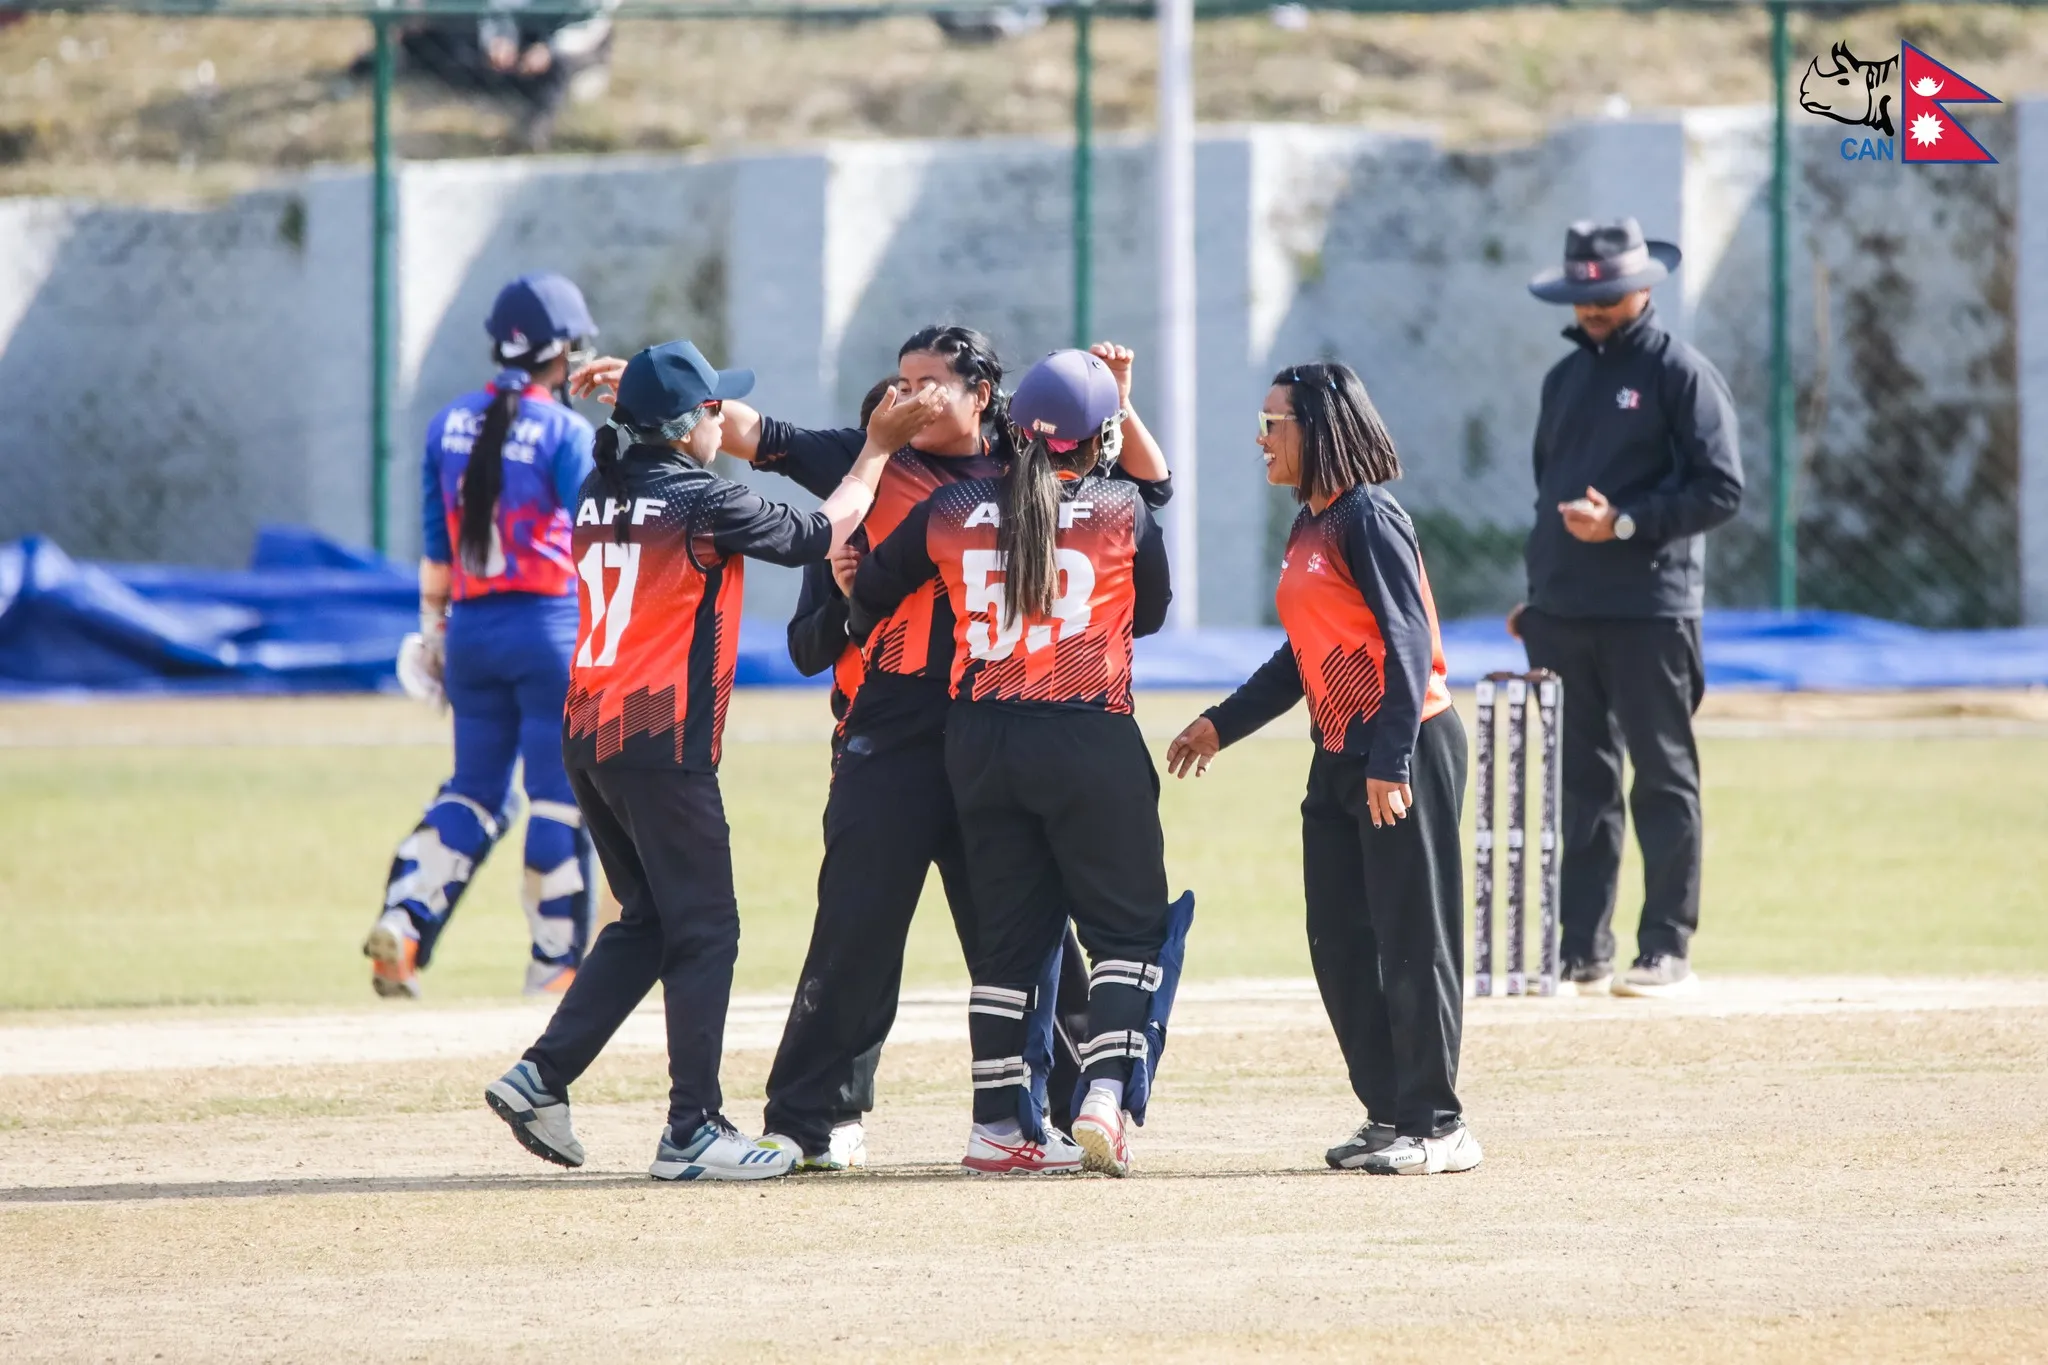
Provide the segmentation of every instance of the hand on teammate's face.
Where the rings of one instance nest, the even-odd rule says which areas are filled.
[[[1113,342],[1101,342],[1090,347],[1090,352],[1104,361],[1117,382],[1121,404],[1129,408],[1134,354],[1132,349]]]
[[[1208,766],[1220,749],[1220,737],[1209,717],[1201,716],[1189,724],[1169,745],[1167,760],[1169,772],[1177,778],[1183,778],[1191,772],[1198,778],[1205,775]]]
[[[868,430],[871,441],[885,449],[895,451],[903,448],[944,410],[948,400],[948,394],[938,386],[927,386],[907,395],[893,389],[885,394],[869,420]]]
[[[1368,777],[1367,788],[1369,811],[1375,828],[1391,826],[1404,817],[1413,804],[1412,790],[1408,783],[1396,783]]]
[[[615,406],[617,387],[627,362],[614,357],[604,356],[592,360],[575,369],[568,378],[568,388],[572,397],[582,399],[594,397],[601,403]]]
[[[851,596],[855,576],[862,558],[861,550],[849,542],[832,553],[831,560],[831,570],[835,581],[843,595]]]

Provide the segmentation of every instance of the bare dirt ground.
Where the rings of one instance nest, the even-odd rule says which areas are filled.
[[[307,746],[414,744],[445,746],[449,738],[447,717],[425,706],[392,696],[314,696],[0,701],[0,748],[232,745]],[[2048,688],[2025,689],[1940,689],[1862,693],[1712,691],[1702,705],[1697,726],[1702,736],[1855,733],[1921,734],[1946,736],[2048,734]],[[727,734],[733,743],[824,740],[833,724],[815,689],[739,689],[733,696]],[[1162,739],[1220,694],[1148,690],[1140,694],[1139,718],[1149,738]],[[1309,734],[1305,707],[1260,730],[1259,738],[1301,740]],[[1460,710],[1471,714],[1469,695],[1459,695]]]
[[[974,1181],[951,1170],[966,1123],[958,1002],[932,997],[912,1006],[885,1062],[868,1172],[751,1186],[661,1187],[643,1177],[665,1088],[649,1019],[577,1087],[578,1123],[593,1160],[582,1173],[555,1173],[520,1152],[474,1097],[504,1056],[468,1056],[534,1016],[478,1027],[483,1011],[337,1012],[314,1036],[362,1028],[360,1050],[233,1051],[277,1021],[235,1016],[60,1017],[1,1032],[0,1271],[0,1357],[11,1359],[991,1359],[1075,1349],[1160,1360],[1309,1359],[2048,1360],[2048,982],[1807,981],[1716,982],[1699,1002],[1639,1009],[1626,1001],[1474,1002],[1460,1086],[1489,1161],[1470,1176],[1395,1181],[1324,1171],[1319,1153],[1359,1118],[1313,996],[1301,983],[1215,984],[1185,999],[1132,1180]],[[731,1113],[756,1122],[773,1001],[741,1001],[725,1072]],[[216,1031],[214,1051],[135,1051],[128,1070],[107,1070],[106,1045],[163,1034],[163,1023]],[[458,1055],[424,1056],[375,1039],[469,1035]]]

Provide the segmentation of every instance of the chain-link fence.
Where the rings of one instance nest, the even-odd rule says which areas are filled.
[[[432,410],[482,376],[481,318],[496,286],[520,269],[560,268],[580,280],[614,350],[682,334],[761,372],[763,405],[805,423],[842,422],[910,330],[936,317],[982,325],[1016,362],[1072,339],[1079,305],[1100,334],[1152,349],[1158,324],[1151,152],[1152,26],[1141,9],[1104,5],[1091,23],[1095,148],[1077,255],[1074,155],[1076,11],[1069,7],[898,13],[518,6],[389,11],[393,238],[384,348],[372,310],[376,53],[363,17],[277,2],[262,14],[225,4],[198,15],[33,12],[0,29],[0,452],[0,537],[40,531],[84,555],[223,563],[238,559],[261,521],[303,521],[364,542],[375,536],[372,369],[384,357],[390,441],[380,519],[392,554],[413,551],[410,448]],[[1774,454],[1783,453],[1798,602],[1936,625],[2010,624],[2026,614],[2026,548],[2048,538],[2024,491],[2028,421],[2048,432],[2048,398],[2020,367],[2023,333],[2048,338],[2025,277],[2048,266],[2036,203],[2048,203],[2048,156],[2019,102],[2048,79],[2048,12],[2019,6],[1817,7],[1791,12],[1784,354],[1792,401],[1789,440],[1773,442],[1771,13],[1724,4],[1624,11],[1414,4],[1397,13],[1204,8],[1194,75],[1205,132],[1197,179],[1199,414],[1200,518],[1203,620],[1220,625],[1269,620],[1272,569],[1291,504],[1262,484],[1249,433],[1267,377],[1289,361],[1334,356],[1359,368],[1396,433],[1439,604],[1446,616],[1497,611],[1519,597],[1537,394],[1568,317],[1525,293],[1575,217],[1629,213],[1688,252],[1656,306],[1727,375],[1740,409],[1749,492],[1739,520],[1710,539],[1711,600],[1760,607],[1781,600]],[[1954,109],[2000,164],[1913,166],[1862,160],[1862,129],[1796,108],[1809,59],[1894,54],[1909,40],[2008,102]]]

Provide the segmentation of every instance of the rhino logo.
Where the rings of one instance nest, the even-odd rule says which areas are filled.
[[[1846,124],[1874,127],[1888,137],[1897,136],[1892,117],[1893,93],[1888,89],[1896,80],[1900,59],[1896,56],[1877,63],[1857,60],[1844,43],[1836,42],[1830,51],[1832,69],[1821,70],[1818,58],[1813,59],[1800,84],[1800,106],[1807,111]]]

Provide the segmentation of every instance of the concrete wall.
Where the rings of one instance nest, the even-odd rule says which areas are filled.
[[[1526,459],[1541,373],[1564,352],[1565,311],[1532,301],[1524,282],[1555,257],[1570,218],[1628,212],[1686,246],[1687,266],[1657,294],[1666,321],[1717,361],[1737,394],[1753,485],[1742,523],[1711,541],[1716,595],[1758,601],[1768,585],[1768,121],[1760,110],[1700,110],[1679,118],[1565,127],[1535,146],[1449,154],[1423,136],[1275,125],[1207,130],[1198,152],[1198,438],[1201,506],[1200,594],[1206,623],[1263,619],[1289,501],[1263,485],[1251,419],[1272,370],[1295,360],[1340,357],[1361,370],[1404,454],[1402,497],[1420,519],[1447,612],[1512,601],[1531,504]],[[687,334],[716,358],[757,369],[762,407],[808,425],[843,422],[909,332],[930,321],[966,321],[992,333],[1015,371],[1070,337],[1069,154],[1057,143],[858,143],[719,162],[680,158],[424,163],[403,168],[398,436],[390,507],[396,554],[416,550],[416,435],[439,404],[487,374],[481,319],[498,284],[524,269],[557,268],[580,280],[613,351]],[[0,202],[0,537],[41,530],[85,555],[235,563],[260,520],[300,520],[355,541],[368,537],[368,186],[360,173],[318,173],[204,212],[141,211],[39,201]],[[2001,167],[1912,168],[1841,163],[1828,128],[1799,129],[1794,334],[1804,425],[1801,522],[1817,594],[1846,581],[1874,584],[1872,600],[1832,603],[1962,622],[1974,611],[2048,619],[2048,114],[2030,106],[1972,116]],[[1113,141],[1099,151],[1096,205],[1096,332],[1140,346],[1137,403],[1151,398],[1156,327],[1151,156],[1144,141]],[[1899,541],[1877,523],[1929,491],[1942,509],[1937,528]],[[750,572],[749,610],[786,612],[794,575]],[[1956,565],[1994,581],[1970,604],[1932,581]]]

